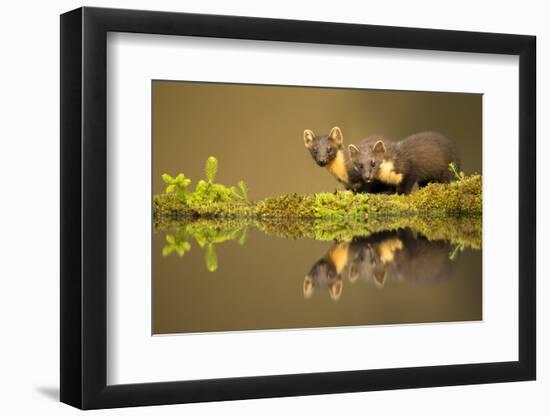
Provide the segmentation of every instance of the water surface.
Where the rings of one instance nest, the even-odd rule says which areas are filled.
[[[188,221],[174,224],[156,231],[153,236],[153,334],[285,329],[482,320],[482,252],[476,239],[471,239],[471,224],[466,229],[461,223],[448,233],[453,239],[440,238],[438,232],[429,237],[412,227],[401,227],[354,234],[354,229],[335,234],[344,238],[330,240],[330,234],[316,232],[314,237],[288,238],[299,228],[293,225],[260,225],[244,221],[233,224],[226,221],[210,221],[206,223]],[[332,231],[330,224],[322,226]]]

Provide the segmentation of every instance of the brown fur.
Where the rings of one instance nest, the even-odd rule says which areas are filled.
[[[371,193],[388,193],[393,191],[393,187],[378,181],[372,181],[368,183],[362,179],[361,175],[356,171],[350,156],[348,148],[343,145],[343,135],[341,131],[338,127],[333,127],[328,135],[315,135],[312,130],[306,129],[304,132],[304,142],[305,146],[310,152],[313,159],[319,166],[324,167],[341,183],[349,190],[356,192]],[[383,137],[379,135],[373,135],[361,140],[358,144],[358,148],[366,150],[367,146],[373,144],[380,139],[390,143],[389,139]]]
[[[353,164],[366,182],[377,180],[384,183],[397,186],[397,193],[409,194],[416,182],[421,187],[430,182],[451,182],[452,174],[449,169],[449,163],[453,162],[458,166],[460,165],[456,146],[452,140],[440,133],[434,132],[422,132],[408,137],[396,143],[381,141],[364,149],[355,149],[350,146],[351,157]]]

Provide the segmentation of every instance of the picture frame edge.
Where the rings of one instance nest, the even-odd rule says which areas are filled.
[[[81,409],[105,408],[306,395],[532,380],[536,378],[536,36],[517,35],[336,23],[306,21],[97,8],[85,7],[61,14],[60,65],[60,156],[61,162],[60,235],[61,241],[60,264],[60,401]],[[359,39],[361,46],[397,47],[401,34],[417,34],[402,41],[403,49],[446,50],[519,55],[520,61],[519,135],[520,139],[520,190],[519,335],[519,361],[508,362],[333,372],[134,384],[110,386],[106,384],[107,347],[106,342],[106,244],[106,184],[106,37],[108,31],[135,32],[149,13],[155,14],[142,33],[184,34],[174,21],[199,19],[202,24],[190,28],[191,36],[200,36],[211,28],[205,21],[221,27],[212,37],[230,37],[233,32],[237,39],[256,39],[244,37],[248,28],[254,28],[249,36],[261,36],[262,40],[313,41],[311,34],[298,35],[307,26],[329,28],[317,43],[348,45],[357,43],[336,43],[341,39],[363,30],[367,33]],[[428,42],[434,34],[440,35],[437,42]],[[482,37],[476,51],[475,37]],[[383,37],[392,32],[396,35],[387,39]],[[438,49],[447,43],[451,49]],[[257,22],[268,22],[267,28]],[[158,25],[165,19],[166,25]]]

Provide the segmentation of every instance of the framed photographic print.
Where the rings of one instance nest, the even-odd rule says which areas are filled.
[[[146,11],[82,8],[61,15],[61,401],[85,409],[531,380],[536,376],[535,38],[531,36]]]

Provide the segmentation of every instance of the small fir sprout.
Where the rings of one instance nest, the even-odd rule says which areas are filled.
[[[208,183],[211,184],[215,181],[215,178],[217,174],[218,168],[218,161],[215,157],[211,156],[207,159],[205,166],[205,176]]]
[[[175,178],[166,173],[161,176],[163,180],[167,185],[165,191],[167,193],[176,193],[178,199],[183,203],[187,202],[188,193],[187,188],[191,182],[191,180],[185,177],[183,173],[178,174]]]
[[[248,189],[244,181],[239,181],[238,186],[227,187],[222,184],[215,183],[218,170],[218,161],[215,157],[211,156],[207,158],[205,165],[205,179],[199,180],[193,192],[188,191],[187,188],[192,181],[187,178],[181,173],[174,178],[167,174],[162,175],[163,181],[167,184],[166,191],[167,194],[176,193],[178,199],[182,204],[199,207],[206,209],[210,204],[217,203],[248,202]]]
[[[459,181],[463,180],[465,177],[465,175],[463,171],[459,171],[459,170],[455,162],[451,162],[450,164],[449,162],[449,169],[453,174],[454,175],[456,180]]]
[[[238,186],[240,190],[242,198],[245,200],[248,200],[248,188],[246,184],[243,180],[242,180],[238,182]]]

